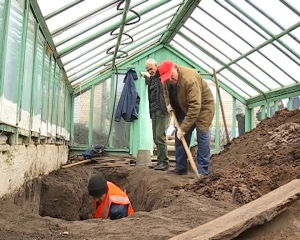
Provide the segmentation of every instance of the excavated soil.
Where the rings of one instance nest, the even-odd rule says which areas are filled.
[[[283,110],[276,113],[272,118],[264,120],[253,130],[227,144],[221,153],[212,156],[210,174],[200,182],[195,182],[193,172],[185,176],[178,176],[163,172],[159,172],[142,167],[126,167],[101,169],[95,164],[88,164],[55,171],[48,175],[34,180],[23,187],[17,195],[8,197],[0,201],[0,239],[129,239],[168,239],[176,235],[189,230],[216,218],[265,194],[290,181],[300,177],[300,110],[291,111]],[[92,219],[91,199],[87,194],[87,181],[92,174],[100,172],[109,180],[116,183],[128,193],[136,212],[132,216],[116,221],[97,219]],[[300,233],[300,205],[298,201],[293,206],[264,225],[250,228],[235,239],[299,239]],[[234,186],[237,190],[236,204],[232,204],[232,190]]]

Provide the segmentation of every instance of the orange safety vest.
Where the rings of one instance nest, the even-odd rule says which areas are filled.
[[[108,181],[107,180],[108,192],[104,199],[96,209],[96,202],[97,201],[93,200],[94,214],[94,218],[100,218],[107,219],[109,216],[110,207],[112,203],[118,204],[121,205],[128,205],[127,216],[128,216],[134,213],[134,212],[133,208],[128,197],[119,187],[112,183]]]

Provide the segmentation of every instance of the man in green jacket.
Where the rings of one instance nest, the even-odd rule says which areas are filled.
[[[197,144],[198,148],[197,153],[197,159],[196,164],[199,174],[207,175],[210,157],[210,147],[209,128],[213,119],[215,111],[215,104],[213,95],[208,85],[201,75],[191,68],[176,65],[170,61],[163,61],[159,67],[159,71],[164,90],[165,101],[168,112],[174,111],[176,117],[180,126],[176,131],[175,143],[176,155],[176,167],[173,172],[180,175],[187,174],[188,169],[187,160],[187,155],[181,141],[181,137],[185,137],[187,144],[190,145],[191,136],[193,129],[196,128],[197,136]]]

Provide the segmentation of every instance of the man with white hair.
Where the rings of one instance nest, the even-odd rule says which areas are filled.
[[[153,59],[148,59],[145,63],[145,67],[150,76],[145,78],[148,89],[149,110],[152,121],[153,140],[157,147],[157,163],[148,167],[156,170],[167,170],[169,167],[169,161],[166,140],[166,136],[165,131],[168,125],[169,119],[169,115],[165,103],[162,85],[160,79],[157,62]]]

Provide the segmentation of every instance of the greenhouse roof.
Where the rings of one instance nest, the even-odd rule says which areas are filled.
[[[294,0],[192,0],[128,0],[124,1],[66,0],[31,0],[31,6],[38,19],[44,34],[61,68],[65,70],[66,75],[73,88],[120,64],[125,60],[149,50],[151,47],[159,45],[168,46],[184,56],[211,75],[214,69],[220,82],[227,86],[240,96],[247,99],[273,91],[298,84],[300,79],[300,0]]]

